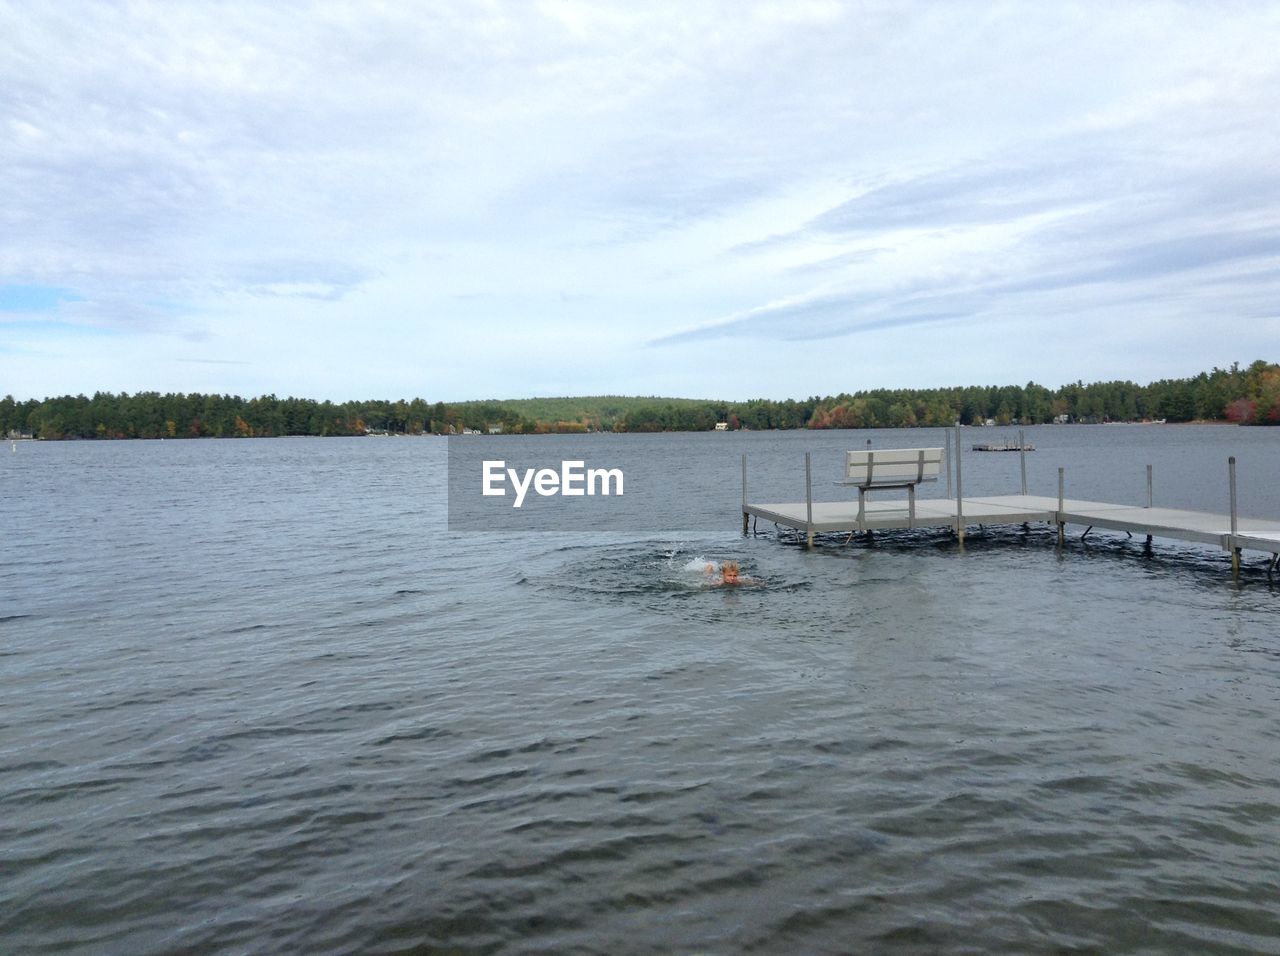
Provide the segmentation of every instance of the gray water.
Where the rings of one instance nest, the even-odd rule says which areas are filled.
[[[943,532],[882,535],[873,547],[830,538],[810,553],[771,534],[740,538],[736,484],[685,508],[724,509],[724,530],[656,534],[643,525],[587,535],[449,533],[444,519],[444,441],[433,439],[285,440],[23,444],[0,459],[0,951],[5,952],[1280,952],[1280,591],[1253,554],[1238,585],[1221,551],[1096,533],[1058,552],[1048,529],[986,529],[961,549]],[[1242,513],[1280,519],[1280,429],[1069,427],[1031,429],[1030,491],[1056,495],[1057,466],[1066,466],[1069,496],[1142,503],[1153,462],[1157,504],[1226,511],[1226,456],[1238,455]],[[941,432],[602,436],[600,442],[646,442],[675,469],[721,450],[730,476],[748,452],[751,482],[775,499],[803,495],[803,451],[811,450],[824,497],[846,447],[941,444]],[[1018,455],[965,453],[965,494],[1017,492]],[[737,558],[762,587],[714,590],[687,567],[697,559]],[[1012,434],[969,429],[965,442]]]

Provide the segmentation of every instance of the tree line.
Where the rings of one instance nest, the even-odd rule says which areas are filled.
[[[19,401],[9,395],[0,400],[0,435],[29,434],[42,439],[92,439],[365,435],[370,433],[443,434],[499,429],[505,433],[704,431],[726,421],[731,429],[942,427],[955,423],[1037,424],[1060,420],[1079,422],[1162,420],[1180,422],[1197,420],[1280,425],[1280,365],[1259,360],[1242,369],[1238,363],[1183,379],[1165,379],[1142,386],[1128,381],[1066,384],[1054,390],[1037,384],[863,391],[799,400],[757,399],[735,403],[696,400],[605,396],[594,398],[432,403],[423,399],[334,402],[270,395],[247,399],[232,395],[141,392],[67,396]]]

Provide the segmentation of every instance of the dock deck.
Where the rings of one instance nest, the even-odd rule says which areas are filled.
[[[811,547],[815,534],[922,528],[953,528],[962,545],[967,527],[974,525],[1010,525],[1042,522],[1057,526],[1059,545],[1063,542],[1067,524],[1105,529],[1218,547],[1230,552],[1233,576],[1238,576],[1244,549],[1271,554],[1268,575],[1280,568],[1280,521],[1239,516],[1237,506],[1235,457],[1228,458],[1230,514],[1155,507],[1152,498],[1152,470],[1149,464],[1146,507],[1065,498],[1063,466],[1058,469],[1058,496],[1053,498],[1028,494],[1025,461],[1027,446],[1020,431],[1017,444],[1022,458],[1022,494],[964,497],[960,458],[954,459],[955,495],[951,495],[952,467],[947,470],[947,496],[916,499],[914,486],[926,480],[922,465],[916,481],[911,482],[909,500],[866,500],[865,491],[872,490],[869,472],[866,487],[860,486],[860,501],[813,501],[811,455],[805,454],[805,501],[753,503],[748,500],[746,454],[742,458],[742,515],[744,535],[752,519],[761,519],[804,532]],[[947,451],[961,448],[959,425],[953,442],[949,437]],[[918,449],[923,464],[926,449]]]
[[[857,502],[813,502],[811,526],[807,503],[744,503],[743,514],[799,530],[826,533],[937,527],[959,528],[958,511],[962,512],[964,525],[1002,525],[1041,522],[1056,525],[1078,525],[1211,545],[1225,550],[1248,549],[1280,555],[1280,522],[1238,517],[1236,534],[1232,534],[1229,515],[1155,507],[1141,507],[1064,498],[1060,512],[1057,498],[1021,494],[1016,495],[964,498],[959,509],[956,499],[917,499],[915,519],[911,520],[904,501],[868,501],[864,521],[859,523]]]

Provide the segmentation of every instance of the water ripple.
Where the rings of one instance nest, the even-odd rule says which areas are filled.
[[[0,950],[25,953],[314,952],[1280,952],[1278,896],[1280,592],[1255,576],[1233,587],[1214,552],[1093,536],[1059,555],[1050,532],[974,534],[962,554],[946,534],[882,535],[873,548],[831,537],[811,552],[737,530],[684,537],[450,534],[431,490],[442,482],[443,456],[436,442],[289,442],[39,445],[19,464],[42,505],[17,509],[0,560],[7,576],[0,717]],[[697,564],[734,558],[762,587],[713,588]]]

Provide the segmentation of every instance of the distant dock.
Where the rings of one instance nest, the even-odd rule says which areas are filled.
[[[973,444],[971,447],[973,451],[984,452],[1012,452],[1035,451],[1035,445],[1026,443],[1004,441],[1006,442],[980,443]]]
[[[1064,543],[1066,525],[1085,526],[1085,536],[1095,528],[1182,541],[1218,547],[1231,554],[1233,576],[1238,577],[1243,550],[1270,553],[1269,576],[1280,566],[1280,521],[1239,517],[1236,506],[1235,457],[1227,461],[1231,509],[1225,514],[1154,507],[1151,501],[1151,469],[1148,465],[1148,505],[1136,506],[1064,498],[1064,469],[1059,467],[1059,495],[1055,498],[1027,494],[1024,468],[1022,493],[1002,496],[963,497],[961,465],[957,459],[955,470],[955,494],[951,495],[951,472],[948,468],[948,497],[904,500],[864,500],[860,509],[858,500],[813,502],[811,459],[805,454],[805,501],[793,502],[753,502],[748,500],[746,455],[742,460],[743,481],[742,514],[744,535],[752,522],[762,520],[802,532],[811,548],[815,534],[848,533],[850,540],[855,533],[918,528],[952,528],[963,546],[966,528],[973,525],[1018,525],[1043,522],[1057,528],[1059,545]]]

